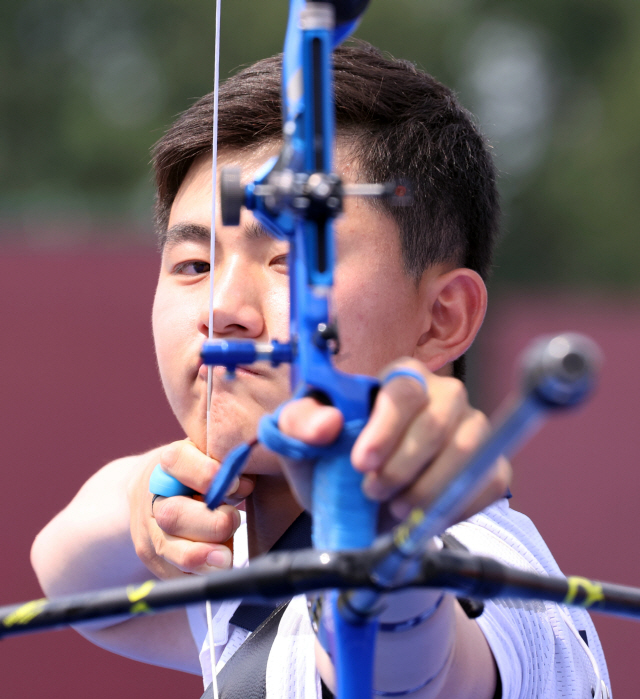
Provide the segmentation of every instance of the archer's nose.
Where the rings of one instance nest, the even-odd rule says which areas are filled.
[[[265,325],[262,309],[262,300],[259,288],[255,281],[255,277],[248,268],[242,264],[241,260],[237,260],[216,267],[214,278],[213,307],[213,335],[217,337],[227,337],[258,338],[264,333]],[[207,312],[206,324],[208,329],[209,320]]]

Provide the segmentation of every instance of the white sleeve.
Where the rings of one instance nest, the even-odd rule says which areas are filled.
[[[610,694],[610,682],[600,642],[590,618],[585,610],[547,602],[505,599],[485,602],[485,612],[477,620],[490,646],[500,672],[503,699],[552,699],[559,696],[565,699],[606,699]],[[454,526],[448,531],[474,554],[490,556],[510,566],[540,574],[562,575],[548,548],[529,518],[509,508],[508,501],[504,499],[466,521]],[[586,645],[579,631],[587,637]]]

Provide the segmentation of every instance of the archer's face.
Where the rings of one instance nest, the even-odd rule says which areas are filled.
[[[193,164],[179,191],[170,213],[168,242],[164,250],[153,312],[153,329],[160,372],[167,397],[186,434],[204,451],[205,441],[207,372],[198,356],[209,327],[209,286],[211,183],[211,158],[202,158]],[[424,322],[418,289],[402,270],[399,237],[395,223],[361,200],[353,199],[345,202],[345,214],[336,223],[338,261],[335,272],[334,306],[340,331],[341,349],[335,364],[344,371],[375,375],[393,359],[414,354]],[[213,335],[218,338],[242,338],[263,341],[288,339],[289,294],[288,290],[287,243],[273,239],[260,228],[249,211],[243,210],[240,227],[216,227],[214,276]],[[225,380],[222,368],[214,368],[208,451],[219,460],[234,446],[255,437],[258,419],[266,412],[271,412],[289,396],[289,368],[260,363],[248,370],[238,369],[234,380]],[[239,164],[247,181],[272,153],[264,149],[250,156],[223,159],[221,166]],[[262,463],[253,463],[254,471],[271,471],[276,468],[275,459],[264,458]],[[339,171],[345,180],[354,178],[348,163],[340,163]]]

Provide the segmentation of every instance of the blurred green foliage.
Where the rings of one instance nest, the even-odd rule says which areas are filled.
[[[409,0],[373,0],[357,35],[400,57],[409,58],[457,90],[464,104],[475,113],[494,146],[500,171],[505,214],[505,236],[497,262],[495,284],[568,285],[632,288],[639,286],[640,248],[637,232],[640,207],[640,4],[635,0]],[[149,228],[152,194],[148,149],[177,114],[212,87],[214,0],[108,0],[3,0],[0,15],[0,221],[5,237],[47,227],[51,221],[85,221],[88,231],[96,220],[128,222]],[[281,49],[287,11],[286,0],[222,0],[222,75]]]

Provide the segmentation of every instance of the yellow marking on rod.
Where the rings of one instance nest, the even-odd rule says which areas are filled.
[[[148,604],[143,601],[138,602],[131,606],[130,613],[134,614],[143,613],[151,613],[152,611]]]
[[[401,546],[405,543],[409,536],[411,529],[419,524],[424,518],[424,511],[419,508],[414,508],[410,513],[405,523],[398,525],[395,536],[395,544]]]
[[[47,604],[48,600],[43,598],[26,603],[17,609],[3,620],[3,625],[8,628],[17,625],[25,625],[39,615],[42,610]]]
[[[593,582],[585,578],[577,576],[571,576],[567,578],[568,590],[564,603],[568,604],[572,604],[581,590],[585,592],[586,598],[580,605],[587,608],[599,601],[604,600],[604,595],[601,584]]]
[[[148,604],[142,599],[147,596],[156,585],[156,581],[148,581],[139,586],[127,586],[127,596],[132,605],[129,612],[133,614],[140,613],[144,613],[152,611]]]
[[[422,522],[425,517],[424,511],[420,508],[414,508],[411,512],[408,519],[411,525],[417,525]]]

